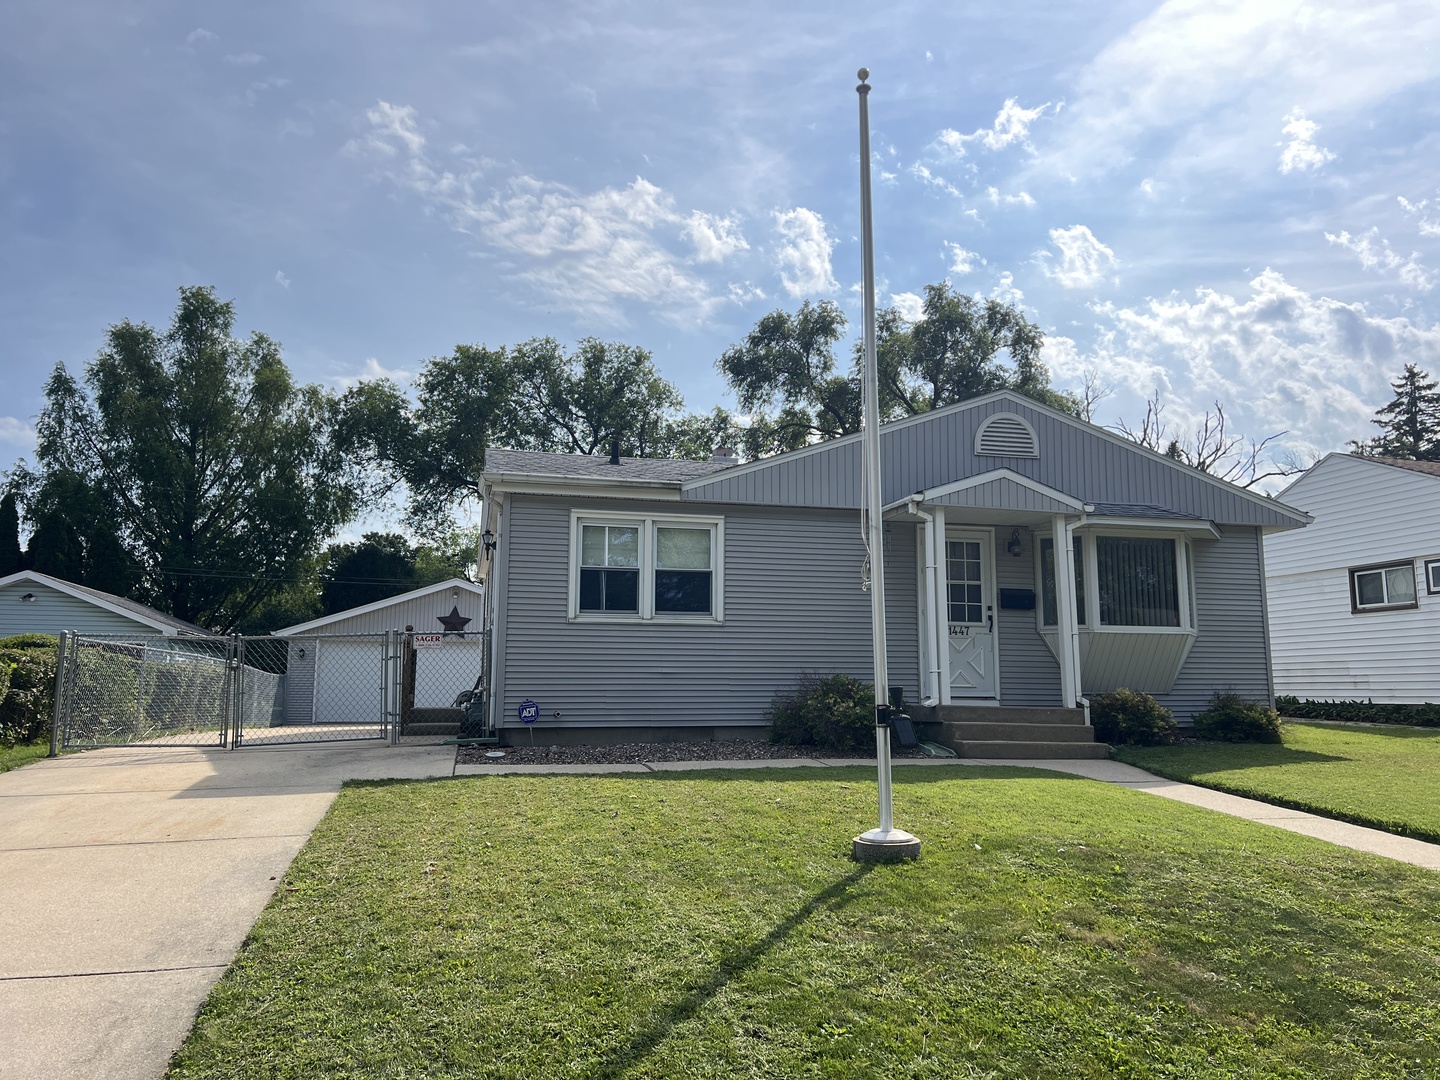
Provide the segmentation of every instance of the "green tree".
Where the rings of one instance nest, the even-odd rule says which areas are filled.
[[[1413,364],[1406,364],[1400,377],[1391,384],[1395,395],[1393,400],[1378,410],[1373,421],[1381,430],[1381,434],[1365,444],[1353,444],[1357,453],[1429,461],[1440,461],[1440,394],[1437,390],[1437,383]]]
[[[26,508],[43,540],[53,531],[57,559],[76,533],[87,551],[83,528],[61,537],[62,528],[46,524],[45,494],[73,476],[103,506],[125,564],[136,569],[125,592],[182,618],[220,630],[230,629],[291,583],[327,538],[357,510],[361,494],[349,462],[331,440],[337,402],[318,387],[295,384],[275,342],[259,332],[242,341],[232,336],[235,310],[206,287],[186,287],[169,328],[162,331],[126,320],[109,328],[104,349],[87,365],[83,385],[58,364],[46,386],[46,404],[37,426],[37,472],[26,475],[36,499],[35,514]],[[101,539],[90,562],[118,559]]]
[[[19,518],[16,497],[14,491],[7,491],[0,501],[0,577],[4,577],[24,569],[24,558],[19,539]]]
[[[882,420],[913,415],[1007,388],[1076,415],[1081,401],[1051,388],[1048,371],[1040,358],[1044,333],[1017,308],[994,300],[979,300],[941,283],[926,287],[921,316],[912,322],[893,307],[876,313],[877,358]],[[849,374],[837,371],[836,348],[845,335],[846,318],[834,302],[804,303],[794,315],[778,310],[762,317],[743,342],[726,350],[717,363],[751,422],[743,437],[749,454],[771,453],[853,433],[860,428],[862,345],[857,342]]]
[[[341,444],[367,467],[379,491],[401,484],[407,489],[409,525],[422,534],[446,521],[455,509],[477,498],[486,447],[588,455],[609,453],[611,440],[617,437],[626,456],[661,457],[697,454],[699,445],[734,429],[728,414],[686,417],[678,390],[657,373],[650,353],[636,346],[587,338],[568,351],[552,338],[535,338],[514,346],[458,346],[450,355],[427,360],[409,393],[391,380],[366,382],[348,391],[342,402]]]

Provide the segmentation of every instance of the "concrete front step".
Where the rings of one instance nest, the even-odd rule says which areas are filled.
[[[1082,725],[1042,723],[1008,723],[994,722],[976,723],[947,721],[937,725],[926,725],[933,731],[938,728],[937,740],[953,746],[956,741],[1071,742],[1076,743],[1093,743],[1093,729]]]
[[[1018,724],[1058,724],[1084,727],[1084,712],[1080,709],[967,705],[952,705],[931,707],[917,705],[906,707],[913,719],[924,722],[940,722]]]
[[[1090,742],[1057,742],[986,740],[966,740],[951,744],[961,758],[1025,759],[1104,759],[1109,757],[1109,745]]]

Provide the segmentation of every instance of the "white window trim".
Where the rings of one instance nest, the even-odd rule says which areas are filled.
[[[1187,533],[1179,530],[1131,529],[1115,526],[1077,528],[1075,535],[1081,539],[1082,574],[1085,594],[1085,621],[1076,628],[1082,634],[1091,633],[1177,635],[1197,635],[1198,627],[1195,611],[1192,541]],[[1098,579],[1098,555],[1095,540],[1099,535],[1143,539],[1170,539],[1176,542],[1177,594],[1180,626],[1135,626],[1104,624],[1100,622]],[[1043,578],[1040,544],[1037,540],[1035,546],[1036,588],[1036,622],[1039,633],[1055,635],[1058,626],[1044,623]]]
[[[714,516],[634,513],[606,510],[589,510],[571,509],[570,519],[567,612],[568,621],[578,623],[721,625],[723,620],[724,575],[724,518]],[[581,549],[581,526],[586,525],[633,525],[639,528],[639,578],[638,613],[597,612],[581,612],[579,608],[579,576]],[[712,612],[704,614],[657,613],[654,608],[654,541],[656,527],[708,528],[711,532]]]
[[[1415,579],[1414,559],[1349,567],[1347,573],[1352,611],[1353,615],[1395,611],[1415,610],[1419,607],[1419,584]],[[1387,602],[1379,604],[1363,605],[1359,602],[1359,593],[1357,583],[1357,574],[1380,572],[1382,583],[1388,596],[1389,587],[1383,571],[1407,567],[1410,571],[1413,585],[1413,599],[1405,602]]]
[[[1427,595],[1440,594],[1440,558],[1433,558],[1424,560],[1426,587]]]

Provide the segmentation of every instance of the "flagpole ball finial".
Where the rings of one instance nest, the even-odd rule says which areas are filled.
[[[868,80],[870,74],[868,68],[862,67],[857,71],[857,76],[862,82]]]

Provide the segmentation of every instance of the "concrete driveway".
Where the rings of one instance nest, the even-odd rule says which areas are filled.
[[[101,750],[44,762],[0,775],[0,1079],[157,1078],[284,873],[346,779],[417,778],[453,775],[454,747],[341,744],[323,748]]]

